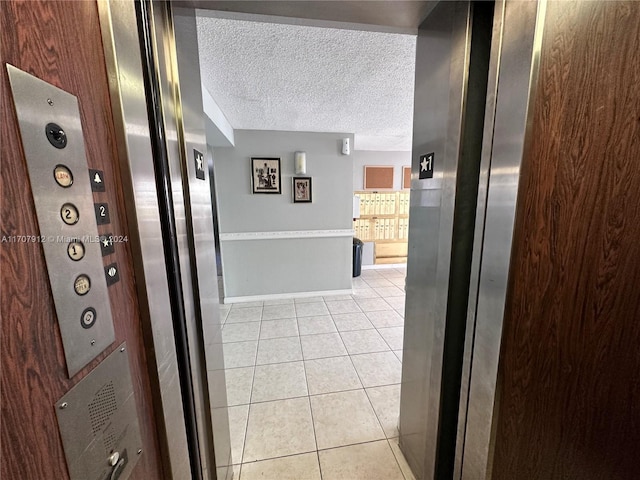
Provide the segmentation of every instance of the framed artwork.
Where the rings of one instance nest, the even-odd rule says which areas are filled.
[[[394,166],[364,166],[364,176],[363,180],[365,190],[374,189],[393,189],[394,181]]]
[[[294,203],[312,203],[312,177],[293,177],[293,199]]]
[[[402,188],[405,189],[410,189],[411,187],[411,167],[409,166],[403,166],[403,181]]]
[[[281,194],[281,177],[280,158],[251,157],[252,184],[252,194],[263,193]]]

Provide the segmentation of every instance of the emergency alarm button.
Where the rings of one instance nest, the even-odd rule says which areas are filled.
[[[70,187],[73,183],[73,176],[69,168],[63,165],[57,165],[54,170],[54,176],[55,180],[61,187],[66,188]]]

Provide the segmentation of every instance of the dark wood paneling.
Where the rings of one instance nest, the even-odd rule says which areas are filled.
[[[42,250],[39,244],[17,243],[2,243],[0,256],[2,287],[1,309],[2,315],[1,349],[2,375],[2,457],[0,473],[3,479],[65,479],[68,475],[53,404],[123,341],[127,341],[144,449],[144,453],[134,471],[133,479],[162,479],[149,381],[144,352],[132,266],[131,251],[127,243],[116,244],[116,253],[104,258],[105,264],[118,261],[121,280],[109,289],[117,341],[72,379],[68,378]],[[106,71],[96,4],[90,1],[70,2],[11,1],[1,3],[2,72],[0,76],[2,111],[1,133],[2,143],[2,177],[0,185],[2,197],[1,235],[38,235],[38,227],[4,61],[78,96],[89,168],[104,170],[107,192],[93,194],[96,201],[110,202],[111,224],[99,227],[99,233],[127,234],[126,210],[120,184]]]
[[[546,20],[530,144],[524,156],[512,258],[499,379],[499,400],[493,478],[507,480],[594,479],[611,480],[640,478],[640,22],[640,2],[549,2]]]

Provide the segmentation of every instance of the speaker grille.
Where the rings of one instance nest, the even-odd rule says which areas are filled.
[[[117,405],[114,386],[112,380],[102,386],[100,390],[95,395],[92,400],[88,405],[90,421],[91,421],[92,432],[94,436],[100,432],[108,421],[113,413],[117,411],[118,407]]]

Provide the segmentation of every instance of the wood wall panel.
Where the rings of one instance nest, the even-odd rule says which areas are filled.
[[[144,452],[131,477],[144,480],[162,478],[148,375],[143,345],[132,265],[131,250],[126,242],[117,244],[115,253],[104,258],[105,265],[116,261],[120,268],[120,282],[109,288],[117,341],[71,380],[68,376],[42,249],[38,243],[1,243],[0,247],[1,305],[2,421],[1,425],[2,455],[0,475],[3,479],[65,479],[68,475],[53,404],[123,341],[127,342],[141,429]],[[110,204],[111,225],[99,226],[99,233],[127,234],[126,213],[117,160],[106,70],[104,61],[96,3],[91,1],[73,2],[12,1],[0,2],[1,14],[0,24],[2,69],[0,76],[2,117],[1,128],[2,154],[0,191],[2,196],[1,217],[1,236],[38,235],[38,227],[5,64],[9,63],[67,91],[78,97],[89,168],[104,170],[106,193],[94,193],[95,201],[106,201]]]
[[[640,2],[549,2],[543,40],[538,88],[533,111],[533,125],[523,162],[512,256],[498,388],[499,395],[493,478],[507,480],[640,479]]]

